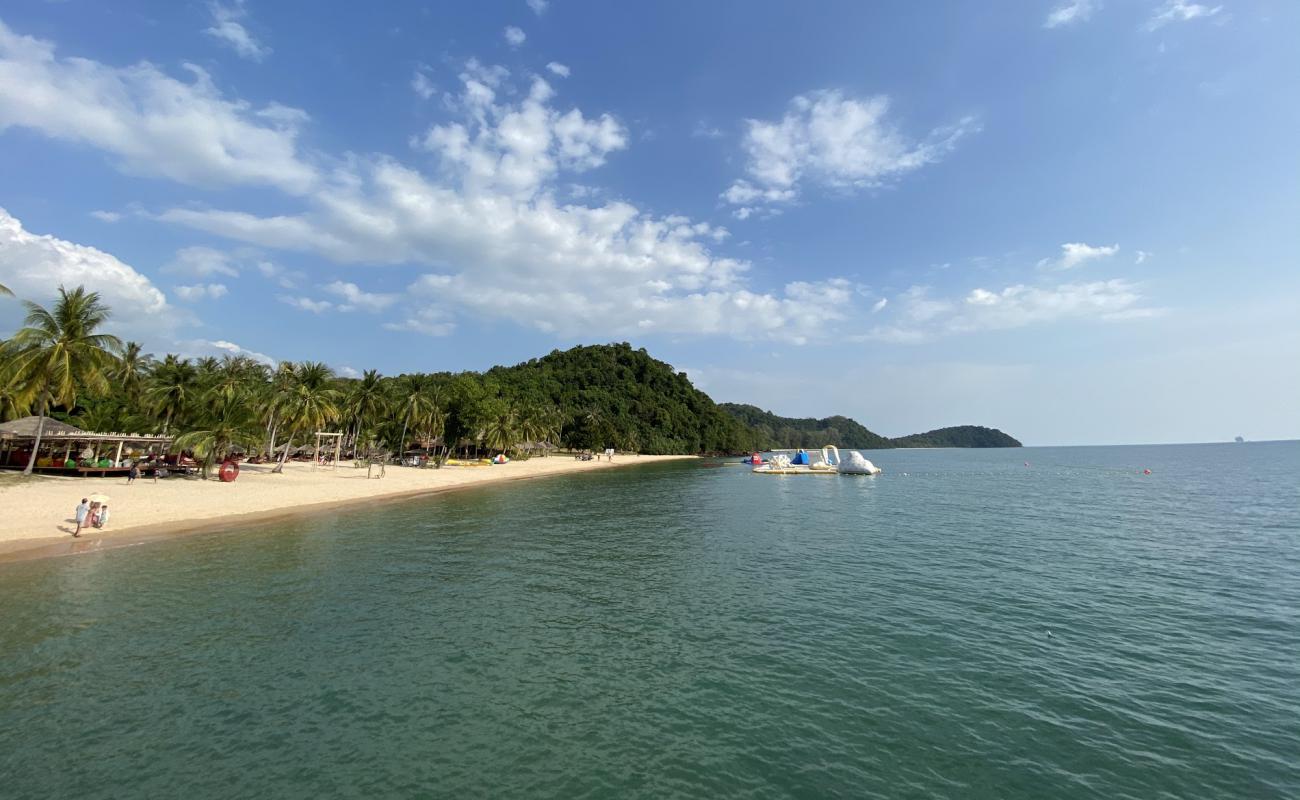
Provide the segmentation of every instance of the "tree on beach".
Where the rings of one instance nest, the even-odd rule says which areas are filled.
[[[154,370],[145,397],[156,413],[163,416],[162,435],[168,434],[173,420],[185,413],[198,392],[198,374],[193,364],[187,359],[183,359],[169,353]]]
[[[13,292],[6,286],[0,283],[0,296],[13,296]]]
[[[116,364],[122,344],[116,336],[95,332],[109,319],[111,312],[101,301],[98,292],[87,292],[82,286],[70,291],[60,286],[59,296],[52,311],[30,301],[23,303],[28,311],[24,327],[13,336],[10,343],[12,353],[10,364],[14,377],[35,399],[36,412],[40,417],[31,454],[24,473],[30,475],[33,471],[44,430],[44,421],[54,403],[69,408],[76,406],[78,392],[105,393],[109,389],[108,374]]]
[[[283,413],[291,396],[296,381],[294,363],[285,361],[279,363],[273,373],[270,380],[260,393],[259,409],[265,418],[268,442],[266,448],[267,459],[274,457],[276,446],[276,438],[283,421]]]
[[[517,416],[513,409],[506,407],[485,422],[482,435],[483,444],[490,450],[495,450],[503,453],[512,448],[517,444],[519,437],[517,425]]]
[[[344,402],[345,413],[352,425],[351,439],[354,452],[362,440],[368,422],[377,419],[388,411],[389,404],[382,377],[377,370],[366,370],[361,377],[347,389]]]
[[[289,435],[283,452],[273,472],[282,474],[295,434],[322,430],[325,425],[339,417],[339,409],[337,403],[337,392],[332,385],[333,372],[328,366],[320,362],[300,362],[294,369],[294,384],[286,400],[283,410],[285,425]]]
[[[183,434],[175,439],[175,446],[182,450],[189,450],[201,461],[202,477],[207,479],[210,467],[219,458],[224,458],[236,447],[246,450],[256,449],[260,442],[260,432],[256,412],[244,391],[230,393],[212,392],[205,398],[208,402],[204,415],[203,427]]]
[[[153,365],[153,357],[142,352],[142,344],[132,341],[126,343],[120,357],[109,373],[109,379],[121,392],[126,403],[133,408],[140,406],[140,400]]]
[[[407,432],[413,427],[418,428],[426,423],[430,415],[438,411],[431,395],[432,385],[428,375],[403,375],[398,378],[396,393],[398,404],[403,420],[402,432],[397,444],[399,457],[405,453]]]

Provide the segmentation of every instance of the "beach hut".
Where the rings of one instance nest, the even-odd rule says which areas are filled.
[[[90,432],[50,417],[30,416],[0,423],[0,468],[24,469],[36,444],[37,430],[41,429],[39,450],[35,469],[46,472],[73,472],[84,475],[106,475],[129,470],[129,466],[124,466],[127,459],[138,459],[144,454],[160,455],[167,453],[172,437],[148,434]]]

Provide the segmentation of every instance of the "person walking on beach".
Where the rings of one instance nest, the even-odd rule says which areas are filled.
[[[135,481],[139,476],[139,469],[137,464],[133,462],[128,472],[128,486]]]
[[[106,503],[100,507],[99,511],[94,520],[94,527],[102,529],[108,522],[109,518],[109,509]]]
[[[81,529],[86,522],[90,509],[87,498],[82,498],[81,503],[76,507],[75,512],[76,524],[77,526],[73,536],[79,538]]]

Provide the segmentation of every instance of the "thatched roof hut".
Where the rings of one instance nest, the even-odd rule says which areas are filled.
[[[35,438],[42,418],[38,416],[28,416],[6,422],[0,423],[0,437],[9,438]],[[86,434],[86,432],[74,426],[50,417],[44,417],[43,436],[61,436]]]

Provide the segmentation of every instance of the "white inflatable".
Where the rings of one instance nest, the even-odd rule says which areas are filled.
[[[842,474],[853,474],[876,475],[883,471],[856,451],[848,451],[838,466],[838,472]]]

